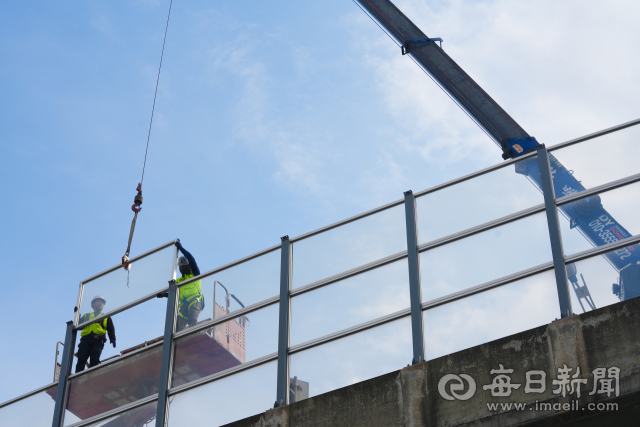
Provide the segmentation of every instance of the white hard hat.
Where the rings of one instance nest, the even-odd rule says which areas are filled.
[[[103,295],[99,295],[95,296],[91,301],[91,304],[93,304],[95,300],[99,300],[98,299],[102,300],[104,304],[106,304],[106,300]]]
[[[189,262],[187,258],[183,256],[181,256],[178,260],[178,266],[185,266],[189,265]]]

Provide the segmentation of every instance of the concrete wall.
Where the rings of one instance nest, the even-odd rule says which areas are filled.
[[[228,425],[234,427],[302,427],[329,426],[333,427],[444,426],[511,426],[515,425],[538,426],[574,425],[585,426],[640,426],[640,297],[587,313],[556,321],[550,324],[423,363],[266,412]],[[604,388],[601,380],[594,394],[594,368],[620,368],[618,395],[597,392]],[[505,387],[501,391],[511,390],[510,396],[492,396],[492,389],[482,389],[486,385],[491,385],[498,373],[490,374],[501,365],[514,371],[509,374],[511,384],[520,384],[520,388]],[[571,368],[569,381],[586,379],[587,383],[581,386],[581,395],[578,400],[576,386],[571,394],[553,394],[562,388],[552,382],[560,378],[558,368]],[[531,390],[536,384],[524,391],[527,384],[526,371],[539,370],[546,372],[545,391],[539,394]],[[459,375],[464,386],[457,390],[455,377],[441,388],[451,400],[444,399],[438,388],[441,379],[448,374]],[[476,393],[468,393],[470,383],[460,375],[466,374],[476,382]],[[500,404],[525,403],[525,410],[508,409]],[[617,409],[611,405],[598,410],[597,404],[617,404]],[[552,404],[546,411],[541,403]],[[499,404],[495,410],[487,405]],[[542,378],[533,374],[530,379]]]

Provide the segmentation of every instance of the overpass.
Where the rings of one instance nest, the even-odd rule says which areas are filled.
[[[593,427],[607,425],[636,426],[640,423],[640,300],[636,298],[561,320],[429,361],[410,366],[381,376],[278,408],[226,425],[226,427],[356,427],[386,427],[395,426],[428,427],[461,426],[470,427],[493,426],[568,426]],[[505,374],[505,380],[496,380],[500,367],[513,371]],[[619,369],[618,378],[608,375],[615,372]]]

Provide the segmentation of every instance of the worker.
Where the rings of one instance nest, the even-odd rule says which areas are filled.
[[[106,341],[106,335],[108,331],[110,343],[116,348],[116,340],[115,331],[112,319],[109,316],[98,322],[90,325],[83,329],[77,353],[78,360],[76,366],[76,373],[84,370],[87,360],[90,360],[89,368],[100,364],[100,356]],[[106,303],[106,300],[101,294],[93,298],[91,302],[93,313],[85,313],[80,319],[80,324],[102,316],[102,311]]]
[[[197,322],[198,317],[201,311],[204,307],[204,299],[201,289],[201,280],[197,280],[179,288],[179,301],[176,331],[181,331],[188,326],[194,326]],[[183,255],[178,260],[178,266],[182,276],[176,280],[176,283],[180,283],[196,276],[200,275],[200,271],[193,256],[188,251],[184,249],[179,241],[174,244]]]

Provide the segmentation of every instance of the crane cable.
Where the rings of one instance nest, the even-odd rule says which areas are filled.
[[[137,190],[137,194],[134,199],[134,204],[130,207],[134,213],[134,216],[131,225],[127,248],[125,254],[122,258],[122,264],[123,268],[129,271],[131,266],[129,262],[129,255],[137,218],[138,214],[141,209],[141,205],[143,201],[142,192],[142,182],[143,182],[149,145],[151,130],[152,126],[158,87],[166,40],[172,5],[172,0],[171,0],[167,18],[161,55],[154,96],[147,141],[141,179],[136,189]],[[127,278],[127,287],[129,281]]]

